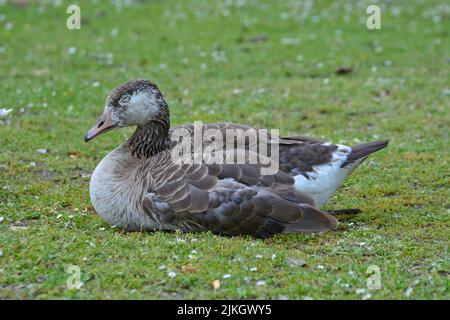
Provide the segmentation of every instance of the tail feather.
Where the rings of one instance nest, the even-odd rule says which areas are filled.
[[[331,215],[316,208],[308,204],[300,204],[302,211],[302,218],[298,222],[290,224],[286,222],[285,226],[284,233],[313,232],[322,232],[330,230],[336,230],[338,222],[336,218]]]
[[[362,160],[369,155],[375,152],[388,146],[389,140],[383,140],[381,141],[377,141],[365,143],[354,146],[351,148],[351,152],[347,159],[342,165],[341,167],[345,167],[347,165],[351,163],[353,163],[361,159]]]

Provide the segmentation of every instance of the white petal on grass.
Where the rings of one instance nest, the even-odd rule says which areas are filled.
[[[176,277],[177,273],[176,275],[176,272],[170,271],[167,273],[168,277],[172,278]]]
[[[264,286],[266,283],[266,281],[262,280],[260,280],[256,282],[256,285],[259,286]]]
[[[413,287],[409,287],[404,293],[403,295],[406,297],[409,297],[413,292]]]
[[[300,39],[296,38],[285,38],[281,39],[281,44],[284,45],[297,45],[301,43]]]
[[[363,294],[362,300],[368,300],[372,298],[372,294],[368,293],[364,295]]]
[[[7,109],[3,108],[1,109],[0,110],[0,118],[3,118],[7,116],[13,109]]]
[[[118,31],[120,31],[116,28],[112,28],[114,29],[111,29],[110,33],[111,37],[116,37],[118,35]]]
[[[228,279],[232,276],[229,274],[224,274],[222,278],[224,279]]]

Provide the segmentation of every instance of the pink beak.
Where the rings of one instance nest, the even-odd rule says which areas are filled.
[[[97,136],[101,134],[109,131],[117,127],[117,122],[112,121],[111,116],[111,111],[109,110],[105,111],[93,127],[88,131],[84,137],[84,141],[87,142],[91,140]]]

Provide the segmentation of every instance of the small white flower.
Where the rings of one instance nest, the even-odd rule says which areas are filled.
[[[100,227],[99,229],[100,231],[104,231],[107,230],[103,227]]]
[[[409,297],[413,292],[413,287],[409,287],[404,293],[405,298],[406,297]]]
[[[266,281],[262,280],[260,280],[256,282],[256,285],[259,286],[264,286],[266,283]]]
[[[257,267],[254,267],[250,268],[250,271],[254,272],[257,271]]]
[[[322,270],[324,270],[326,268],[322,265],[317,265],[317,269]]]
[[[258,259],[261,259],[262,257],[262,255],[261,254],[257,254],[255,257]]]
[[[101,84],[97,81],[96,81],[92,83],[92,87],[99,87],[100,85]]]
[[[224,276],[223,274],[223,279],[228,279],[232,276],[229,274],[225,274]]]
[[[6,109],[2,108],[4,109],[0,109],[0,118],[3,118],[7,116],[13,109]]]
[[[74,47],[69,47],[67,51],[68,53],[68,54],[72,55],[76,53],[77,51],[78,50]]]
[[[362,298],[362,300],[367,300],[372,298],[372,294],[369,293],[365,294]]]
[[[177,275],[176,272],[170,271],[167,273],[168,277],[173,278]]]
[[[161,270],[165,270],[166,266],[165,268],[165,265],[161,265],[161,267],[160,265],[158,269]]]
[[[365,288],[359,288],[355,290],[355,293],[358,294],[364,294],[366,290]]]
[[[284,45],[297,45],[301,43],[300,39],[296,38],[285,38],[281,39],[281,44]]]
[[[111,29],[110,33],[111,37],[116,37],[118,34],[118,29],[116,28],[112,28],[114,29]]]
[[[62,216],[62,214],[59,214],[55,217],[58,219],[60,219]]]

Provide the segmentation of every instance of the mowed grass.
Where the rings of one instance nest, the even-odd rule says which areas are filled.
[[[188,1],[131,1],[129,6],[122,1],[63,1],[59,7],[50,1],[21,1],[0,5],[0,108],[13,108],[13,112],[0,124],[0,298],[41,299],[173,299],[183,298],[356,299],[449,299],[449,167],[450,45],[450,8],[446,1],[375,1],[381,6],[382,30],[367,30],[366,23],[368,1],[234,1]],[[85,145],[82,137],[101,113],[107,92],[124,81],[142,77],[157,82],[171,108],[171,123],[226,121],[280,129],[282,134],[310,135],[348,144],[390,138],[390,147],[369,158],[347,181],[327,205],[327,209],[362,208],[360,215],[340,217],[339,231],[316,235],[279,235],[265,241],[244,237],[225,238],[208,233],[196,234],[168,233],[127,233],[109,226],[93,212],[88,193],[89,175],[104,156],[133,132],[131,128],[114,131]],[[81,5],[82,30],[66,29],[66,8],[71,3]],[[80,267],[82,287],[70,290],[66,284],[71,264]],[[381,289],[367,289],[368,267],[379,266]],[[350,74],[336,75],[336,70],[342,67],[353,68]],[[212,282],[220,279],[220,288],[214,290]]]

